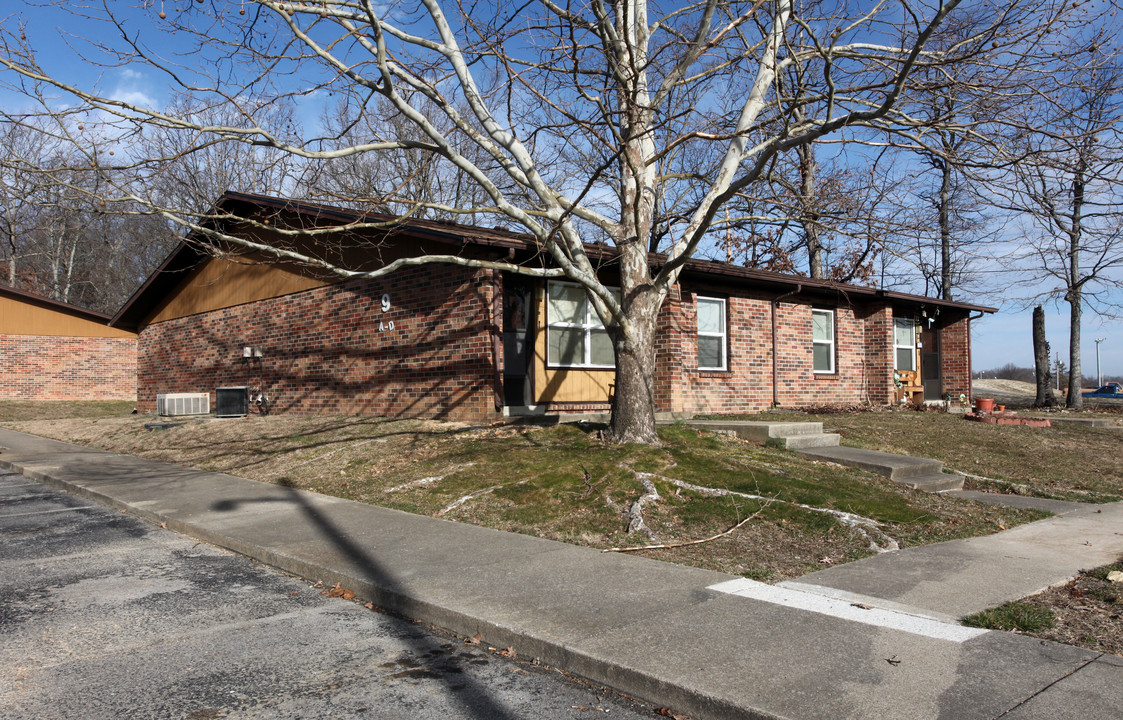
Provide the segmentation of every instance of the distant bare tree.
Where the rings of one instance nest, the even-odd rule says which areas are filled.
[[[1110,311],[1120,303],[1110,294],[1123,288],[1123,75],[1116,57],[1102,51],[1109,39],[1098,34],[1089,41],[1086,51],[1057,69],[1058,87],[1039,102],[1026,107],[1021,124],[1023,131],[1015,138],[1020,154],[996,203],[1025,219],[1027,238],[1016,259],[1031,276],[1024,283],[1033,288],[1034,297],[1064,301],[1069,307],[1069,370],[1067,408],[1079,408],[1083,405],[1080,343],[1083,311],[1087,305],[1099,312]]]

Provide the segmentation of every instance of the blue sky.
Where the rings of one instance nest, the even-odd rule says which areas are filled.
[[[75,49],[94,54],[98,51],[90,44],[102,41],[115,46],[119,41],[118,30],[112,26],[51,7],[36,7],[20,3],[16,13],[3,17],[4,27],[14,31],[17,12],[26,23],[28,39],[36,50],[39,61],[47,70],[76,85],[88,88],[94,86],[114,98],[152,107],[162,107],[172,95],[166,76],[150,68],[136,67],[96,67],[80,61],[75,57]],[[956,298],[984,305],[998,305],[1001,311],[973,322],[973,369],[977,371],[998,367],[1011,362],[1021,366],[1032,367],[1031,313],[1018,302],[999,293],[983,293],[974,297],[967,291]],[[1084,375],[1094,376],[1096,371],[1096,337],[1106,338],[1100,347],[1103,374],[1123,375],[1123,326],[1117,321],[1104,321],[1086,310],[1083,333],[1082,351]],[[1068,337],[1068,307],[1061,305],[1046,305],[1046,327],[1052,349],[1067,361]],[[161,55],[188,73],[199,61],[194,48],[185,40],[168,33],[161,33],[158,40]],[[313,94],[298,102],[297,116],[306,131],[317,127],[326,98]],[[160,22],[156,16],[162,6],[159,0],[147,10],[132,8],[126,3],[112,2],[114,9],[123,11],[129,24],[135,28]],[[0,99],[10,111],[26,103],[26,99],[0,86]],[[168,15],[179,11],[176,0],[167,0],[163,6]],[[1001,278],[991,274],[989,282],[1002,283]]]
[[[1007,308],[997,313],[972,322],[972,363],[974,371],[993,369],[1011,362],[1023,367],[1033,367],[1032,324],[1032,311]],[[1083,376],[1096,377],[1096,349],[1095,338],[1105,338],[1100,345],[1101,368],[1104,375],[1123,376],[1123,329],[1119,322],[1111,320],[1103,321],[1085,310],[1081,335],[1081,360]],[[1068,365],[1068,305],[1056,307],[1046,304],[1046,333],[1055,359],[1057,352]]]

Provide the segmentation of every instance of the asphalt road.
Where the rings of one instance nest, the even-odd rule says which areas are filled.
[[[309,581],[289,577],[240,557],[12,474],[0,474],[0,717],[10,720],[173,718],[204,720],[220,718],[480,718],[652,718],[653,710],[521,658],[512,661],[484,648],[366,608],[356,602],[326,596]]]

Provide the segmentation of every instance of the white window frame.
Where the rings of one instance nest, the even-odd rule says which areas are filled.
[[[916,332],[917,324],[914,318],[906,317],[894,318],[893,338],[894,370],[901,371],[915,372],[918,370],[916,357],[917,345]],[[897,341],[898,336],[897,331],[898,324],[907,324],[910,330],[911,345],[899,345]],[[899,349],[907,349],[911,350],[910,356],[913,367],[906,368],[902,368],[898,366]]]
[[[836,370],[836,352],[837,336],[836,315],[834,310],[816,308],[812,308],[812,365],[814,374],[835,374]],[[814,316],[817,314],[823,314],[829,316],[830,320],[830,324],[831,336],[830,340],[817,340],[814,336]],[[828,346],[829,350],[828,356],[830,361],[830,365],[828,369],[816,369],[814,366],[814,347],[817,345],[824,345]]]
[[[696,330],[698,338],[707,337],[720,338],[721,356],[720,366],[702,366],[700,355],[697,359],[699,371],[726,371],[728,367],[728,331],[727,300],[722,298],[703,296],[698,295],[696,299]],[[703,302],[719,304],[721,309],[720,332],[703,332],[697,320],[700,314],[699,309]]]
[[[615,363],[605,365],[593,364],[591,360],[592,350],[592,330],[604,330],[604,326],[589,300],[583,286],[576,283],[553,281],[548,281],[546,289],[546,311],[547,339],[546,343],[547,367],[552,368],[615,369]],[[586,312],[584,321],[577,323],[554,321],[550,316],[550,290],[551,286],[563,286],[580,289],[585,293],[584,302]],[[551,347],[549,335],[553,328],[575,329],[584,331],[584,358],[582,363],[570,364],[556,362],[549,356]],[[609,290],[618,293],[618,289],[609,286]]]

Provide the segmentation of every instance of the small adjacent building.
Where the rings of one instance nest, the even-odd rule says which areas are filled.
[[[243,385],[281,412],[366,414],[486,421],[511,411],[594,411],[608,409],[614,389],[613,356],[607,334],[577,284],[447,264],[407,265],[379,279],[345,278],[235,247],[217,247],[200,235],[188,236],[111,321],[114,328],[138,333],[138,401],[141,412],[153,410],[158,393],[207,392]],[[994,308],[742,268],[730,264],[695,260],[689,261],[660,314],[655,395],[658,411],[682,413],[742,413],[784,408],[944,399],[970,393],[970,320]],[[406,220],[254,195],[227,192],[216,205],[225,215],[222,232],[242,234],[265,246],[298,249],[355,271],[380,267],[395,260],[425,254],[451,254],[470,259],[511,261],[526,265],[547,262],[532,238],[508,231],[421,220]],[[615,274],[613,249],[594,245],[587,248],[610,285]],[[353,228],[330,236],[316,233],[339,225]]]
[[[109,316],[50,299],[40,295],[0,285],[0,400],[133,400],[136,396],[137,361],[137,336],[134,332],[109,325]]]

